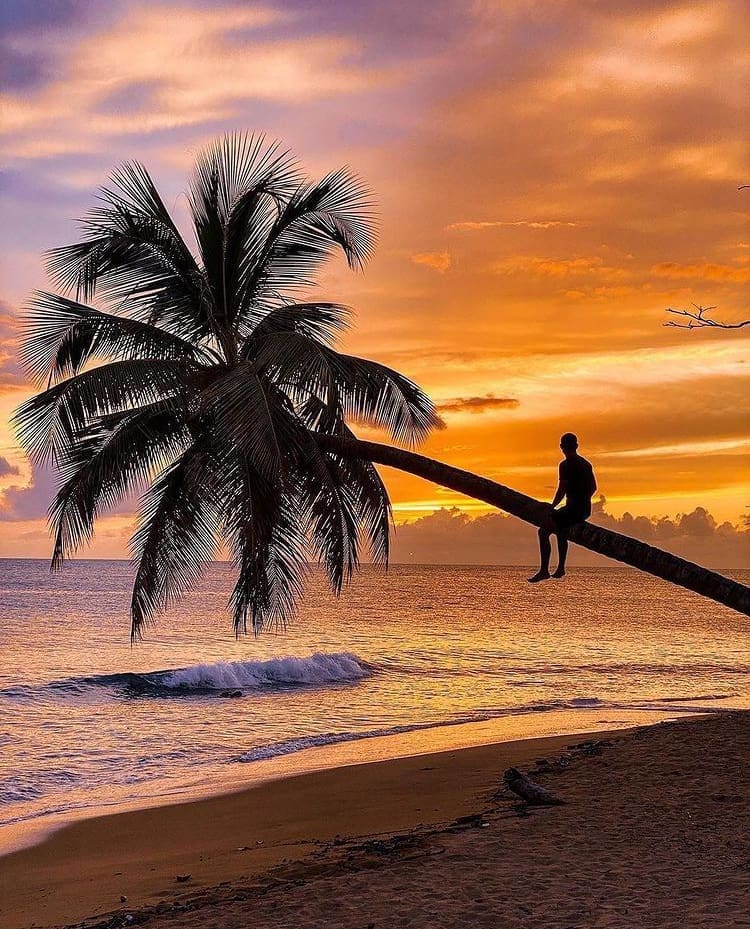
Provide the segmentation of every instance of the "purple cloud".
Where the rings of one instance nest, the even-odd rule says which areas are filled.
[[[18,321],[16,316],[4,301],[0,300],[0,388],[7,386],[21,386],[25,383],[26,378],[17,358]]]
[[[46,0],[42,3],[30,3],[26,0],[4,0],[0,34],[4,36],[32,31],[45,32],[51,28],[73,24],[95,9],[95,0]]]
[[[96,111],[102,113],[113,113],[127,115],[144,112],[154,105],[154,100],[159,88],[158,83],[150,81],[134,82],[118,87],[97,104]]]
[[[4,457],[0,455],[0,477],[19,474],[19,470],[17,466],[13,465]]]
[[[49,506],[57,490],[56,480],[52,472],[45,468],[40,468],[35,466],[32,470],[32,480],[30,486],[26,487],[12,486],[4,490],[0,496],[0,519],[5,520],[22,521],[46,518]]]

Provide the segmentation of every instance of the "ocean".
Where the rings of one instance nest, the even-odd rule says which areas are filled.
[[[228,564],[213,564],[200,587],[146,631],[146,640],[131,647],[127,611],[133,571],[126,561],[76,561],[54,576],[42,560],[3,560],[0,571],[0,852],[72,817],[113,809],[168,801],[325,766],[514,737],[615,728],[697,712],[750,707],[750,641],[747,618],[683,590],[627,569],[572,569],[566,580],[529,587],[528,569],[500,567],[392,566],[388,572],[365,566],[338,602],[327,592],[320,573],[313,570],[300,614],[287,628],[235,639],[227,606],[232,573]],[[750,583],[750,572],[732,572],[739,579]]]

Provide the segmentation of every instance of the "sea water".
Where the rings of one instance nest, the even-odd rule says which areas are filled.
[[[750,706],[750,620],[705,599],[628,569],[573,569],[565,580],[529,587],[526,569],[496,567],[394,566],[386,572],[365,566],[339,601],[328,592],[320,572],[313,569],[299,615],[288,627],[235,639],[227,606],[233,576],[229,564],[213,564],[200,587],[146,630],[145,640],[131,647],[127,612],[133,571],[126,561],[77,561],[52,576],[45,562],[29,560],[0,560],[0,852],[6,835],[18,836],[18,824],[43,825],[104,808],[149,803],[327,765],[549,732],[616,728],[691,712]],[[741,581],[750,583],[750,572],[732,572]]]

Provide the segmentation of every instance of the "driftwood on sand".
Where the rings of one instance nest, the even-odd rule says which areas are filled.
[[[515,767],[511,767],[505,771],[503,779],[506,787],[529,804],[540,805],[561,805],[566,803],[551,791],[534,782]]]

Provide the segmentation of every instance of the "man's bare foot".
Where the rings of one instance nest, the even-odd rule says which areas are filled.
[[[560,579],[564,577],[566,573],[564,568],[559,568],[550,576],[556,579]]]
[[[550,578],[549,572],[540,570],[533,576],[527,579],[529,583],[537,583]]]

